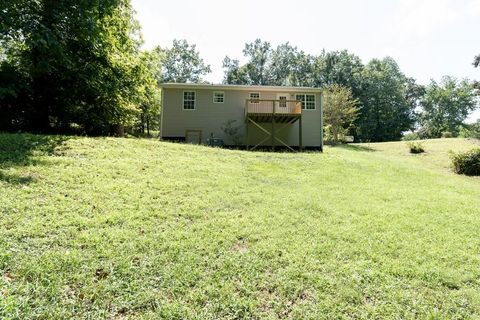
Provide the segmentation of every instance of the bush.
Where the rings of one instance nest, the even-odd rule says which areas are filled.
[[[444,138],[452,138],[453,136],[452,132],[447,131],[443,131],[441,137]]]
[[[407,141],[420,140],[420,138],[419,134],[415,132],[413,132],[405,134],[402,138],[403,141]]]
[[[476,176],[480,175],[480,148],[476,148],[469,151],[457,153],[451,153],[452,164],[455,172],[459,174],[472,175]]]
[[[409,147],[410,153],[416,154],[425,152],[425,150],[423,144],[419,142],[408,142],[407,145]]]

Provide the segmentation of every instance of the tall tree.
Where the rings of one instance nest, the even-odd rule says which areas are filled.
[[[240,85],[244,85],[251,84],[246,67],[247,66],[240,66],[239,60],[228,58],[230,57],[226,56],[223,61],[224,75],[223,83],[228,84]]]
[[[271,53],[272,49],[270,43],[259,40],[261,39],[257,39],[252,43],[247,43],[243,51],[244,56],[248,58],[247,64],[245,65],[251,84],[256,85],[269,85],[269,65]]]
[[[138,23],[133,19],[133,12],[129,0],[114,0],[98,1],[84,0],[72,1],[36,0],[4,0],[1,4],[0,11],[3,17],[0,35],[0,41],[7,43],[7,47],[12,49],[7,51],[7,63],[3,64],[0,72],[14,68],[24,81],[24,86],[15,87],[17,99],[6,97],[9,102],[0,101],[0,107],[13,106],[19,111],[13,114],[18,117],[9,120],[10,124],[22,123],[23,128],[38,131],[67,130],[73,126],[82,128],[89,134],[107,133],[113,125],[132,124],[139,110],[141,85],[146,75],[143,71],[139,54],[141,39]],[[0,88],[8,85],[2,82]]]
[[[290,86],[309,86],[313,85],[313,65],[314,57],[299,50],[288,43],[280,44],[274,50],[269,43],[258,39],[251,43],[247,43],[243,52],[247,62],[245,65],[240,66],[239,61],[226,57],[223,62],[223,66],[225,70],[224,83],[233,84],[267,85]]]
[[[326,87],[324,91],[324,115],[325,123],[328,133],[332,137],[332,141],[336,144],[339,140],[339,135],[344,134],[351,126],[358,115],[359,111],[358,105],[359,101],[353,97],[351,89],[337,84],[333,84]]]
[[[362,110],[356,124],[358,128],[357,133],[357,138],[364,141],[382,141],[397,140],[401,138],[402,132],[412,128],[415,119],[414,114],[415,108],[407,98],[407,92],[408,80],[400,70],[395,61],[391,58],[385,58],[381,60],[374,59],[367,64],[361,75],[362,79],[359,98],[361,102]]]
[[[426,137],[433,138],[441,137],[443,132],[450,132],[454,135],[458,134],[459,127],[472,111],[478,108],[478,102],[473,85],[470,81],[466,80],[459,81],[453,77],[445,76],[439,84],[433,80],[427,87],[425,95],[421,101],[422,111],[421,116],[422,132]]]
[[[360,58],[357,56],[348,52],[347,50],[328,52],[323,51],[315,60],[314,73],[314,86],[321,87],[333,84],[337,84],[351,88],[354,95],[358,95],[360,78],[360,75],[364,68]]]
[[[162,82],[166,82],[187,83],[187,82],[196,83],[202,82],[204,76],[211,72],[210,66],[205,63],[196,49],[196,45],[191,45],[185,40],[174,40],[172,48],[164,50],[165,55],[163,60],[162,69]]]

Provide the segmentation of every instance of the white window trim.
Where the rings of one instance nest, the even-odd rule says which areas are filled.
[[[303,110],[307,110],[311,111],[316,110],[317,104],[317,98],[315,93],[295,93],[295,100],[297,97],[297,95],[303,95],[305,100],[304,99],[305,106],[306,107],[301,109]],[[306,106],[306,95],[313,95],[314,97],[314,108],[312,109],[307,109]]]
[[[223,91],[214,91],[213,94],[213,103],[218,104],[223,104],[225,101],[225,92]],[[220,92],[223,96],[223,101],[221,102],[216,102],[215,99],[215,94],[219,94]]]
[[[258,94],[258,100],[262,99],[261,98],[261,96],[260,92],[249,92],[249,100],[252,100],[251,95],[252,94]],[[249,101],[249,103],[254,104],[259,104],[259,102],[253,102]]]
[[[185,111],[192,111],[196,110],[196,102],[197,98],[196,91],[194,90],[183,90],[182,95],[182,110]],[[185,109],[185,103],[184,105],[185,99],[185,92],[194,92],[194,97],[195,97],[193,101],[194,102],[193,106],[194,105],[193,109]]]

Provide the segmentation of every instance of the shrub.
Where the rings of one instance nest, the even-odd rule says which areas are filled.
[[[453,136],[452,132],[447,131],[443,131],[441,137],[444,138],[452,138]]]
[[[407,145],[409,147],[410,153],[416,154],[425,152],[425,150],[423,144],[419,142],[408,142]]]
[[[452,164],[455,172],[459,174],[472,175],[476,175],[476,176],[480,175],[480,148],[476,148],[469,151],[457,153],[451,153]]]
[[[402,138],[403,141],[407,141],[420,140],[420,138],[419,134],[415,132],[413,132],[405,134]]]

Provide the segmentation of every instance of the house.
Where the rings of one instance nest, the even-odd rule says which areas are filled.
[[[249,151],[261,147],[296,149],[301,150],[305,148],[323,150],[323,139],[322,90],[317,88],[276,86],[219,85],[205,84],[165,83],[160,85],[162,92],[162,106],[160,136],[162,140],[179,140],[191,143],[205,144],[209,142],[222,140],[225,145],[245,146]]]

